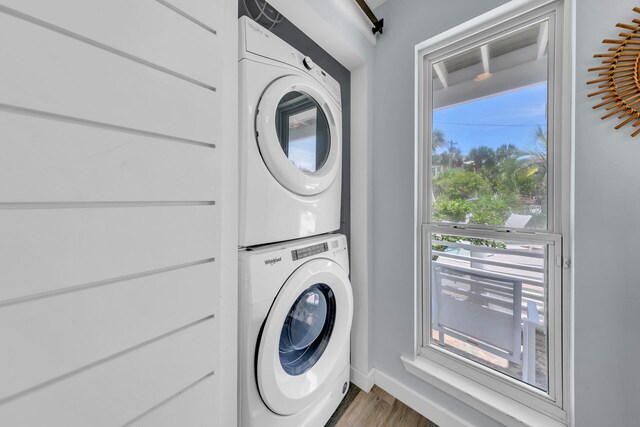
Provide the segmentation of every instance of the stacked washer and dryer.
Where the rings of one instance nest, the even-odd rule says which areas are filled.
[[[239,418],[241,427],[319,427],[325,424],[346,393],[349,380],[350,331],[353,313],[353,296],[348,276],[349,270],[346,236],[333,233],[340,227],[342,124],[340,87],[336,80],[306,57],[278,37],[247,17],[239,19],[240,39],[239,83],[240,87],[239,276],[240,287],[239,342]]]

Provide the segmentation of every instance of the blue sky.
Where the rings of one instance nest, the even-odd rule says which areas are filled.
[[[316,171],[316,140],[315,135],[310,137],[289,141],[288,158],[294,162],[298,167],[308,171]]]
[[[440,110],[433,112],[433,123],[434,129],[441,129],[445,134],[447,140],[452,140],[458,143],[457,147],[465,154],[472,148],[484,145],[495,149],[503,144],[513,144],[519,147],[527,147],[534,139],[533,135],[538,125],[542,126],[546,131],[547,84],[543,83],[534,86],[484,99]]]

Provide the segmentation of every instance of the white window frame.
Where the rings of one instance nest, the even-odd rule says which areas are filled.
[[[416,46],[416,232],[415,245],[416,315],[416,349],[413,357],[402,357],[403,363],[408,371],[506,425],[519,425],[523,421],[532,425],[568,425],[569,388],[570,275],[568,256],[570,252],[569,223],[570,194],[571,90],[571,43],[568,5],[562,0],[515,0]],[[431,99],[432,63],[488,42],[515,29],[549,19],[548,90],[548,126],[548,229],[540,232],[529,230],[508,230],[503,227],[476,225],[456,225],[431,221],[430,175],[431,167],[431,140],[432,120]],[[548,278],[549,394],[493,370],[430,344],[429,328],[423,320],[430,319],[429,274],[423,274],[423,260],[432,231],[439,234],[467,235],[497,239],[519,238],[549,245]]]

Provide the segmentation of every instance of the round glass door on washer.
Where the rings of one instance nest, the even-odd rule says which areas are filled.
[[[342,356],[340,350],[348,340],[352,317],[353,306],[351,286],[346,272],[334,262],[326,259],[314,259],[300,266],[286,281],[275,300],[266,319],[258,347],[256,372],[260,393],[265,404],[276,414],[287,415],[298,412],[316,399],[323,386],[334,374],[337,362]]]
[[[240,105],[239,188],[239,245],[245,247],[312,236],[334,231],[340,228],[342,158],[342,117],[340,84],[327,73],[299,52],[277,37],[258,25],[247,30],[254,23],[246,19],[241,27],[241,58],[239,63]]]
[[[336,311],[335,297],[330,287],[325,284],[316,283],[304,291],[294,303],[287,316],[280,335],[279,355],[281,364],[286,373],[290,375],[301,375],[311,369],[323,353],[330,339],[335,321]]]

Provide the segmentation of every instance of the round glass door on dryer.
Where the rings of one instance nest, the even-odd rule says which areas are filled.
[[[271,83],[261,97],[256,116],[257,141],[261,155],[269,171],[278,182],[289,191],[301,196],[314,196],[328,189],[341,171],[341,132],[338,125],[341,112],[337,109],[327,93],[311,78],[299,75],[290,75],[278,79]]]
[[[327,259],[315,259],[300,266],[286,281],[275,300],[266,319],[262,333],[259,339],[256,372],[259,392],[266,405],[276,414],[289,415],[297,413],[315,401],[326,385],[331,384],[349,362],[349,335],[353,313],[353,297],[349,280],[345,271],[334,262]]]

